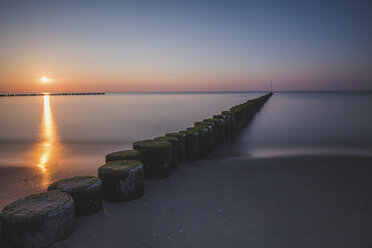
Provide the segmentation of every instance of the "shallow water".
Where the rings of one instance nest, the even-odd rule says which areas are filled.
[[[190,126],[195,122],[211,116],[263,93],[113,93],[103,96],[60,96],[0,98],[0,176],[0,208],[11,201],[28,194],[45,190],[48,185],[55,180],[76,175],[96,175],[97,167],[103,164],[106,153],[131,147],[132,142],[162,135],[167,132],[180,131]],[[324,92],[281,92],[274,95],[256,116],[251,124],[234,142],[234,156],[269,157],[309,154],[349,154],[365,156],[372,156],[372,92],[352,92],[334,93]]]

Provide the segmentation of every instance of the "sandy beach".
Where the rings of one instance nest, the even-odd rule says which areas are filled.
[[[307,156],[264,158],[252,158],[236,157],[223,154],[200,161],[183,165],[168,178],[160,180],[145,180],[146,193],[144,197],[135,201],[120,203],[104,202],[104,210],[94,215],[77,219],[76,231],[66,240],[55,244],[55,247],[371,247],[372,243],[371,229],[372,208],[370,176],[372,172],[371,157],[336,156]],[[218,150],[214,154],[222,154]]]

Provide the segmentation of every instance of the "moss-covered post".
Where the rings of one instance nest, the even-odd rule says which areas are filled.
[[[111,161],[126,160],[136,160],[141,161],[141,155],[140,151],[136,150],[120,150],[122,151],[113,152],[106,155],[106,163]]]
[[[102,184],[101,180],[97,177],[93,176],[79,176],[70,178],[57,181],[53,183],[48,187],[47,191],[59,190],[66,193],[70,194],[74,201],[75,215],[77,217],[89,215],[97,212],[102,209]]]
[[[218,118],[211,118],[203,120],[209,122],[211,121],[216,122],[217,128],[217,134],[216,138],[217,144],[222,143],[225,141],[225,123],[224,119]]]
[[[208,150],[210,154],[213,150],[215,145],[215,134],[216,130],[214,122],[206,122],[202,121],[204,122],[195,122],[194,125],[196,127],[207,127],[208,129]]]
[[[178,153],[179,151],[178,158],[178,163],[180,164],[185,162],[186,158],[186,134],[178,133],[168,133],[164,136],[174,137],[178,139]]]
[[[161,137],[156,137],[155,140],[163,140],[170,142],[172,145],[172,149],[171,162],[170,169],[173,170],[177,169],[178,167],[179,148],[179,142],[177,138],[175,137],[167,136],[163,136]]]
[[[185,130],[187,131],[180,131],[181,134],[185,134],[186,138],[186,162],[189,162],[197,160],[199,156],[199,132],[196,130],[189,131]]]
[[[243,120],[243,126],[244,128],[247,124],[249,119],[249,114],[250,116],[249,111],[248,104],[246,103],[242,103],[244,104],[240,104],[240,106],[242,109],[243,116],[242,114]]]
[[[223,120],[223,133],[222,137],[223,141],[225,141],[229,139],[230,131],[230,119],[228,115],[218,114],[217,115],[213,115],[213,118],[219,119]]]
[[[141,141],[133,142],[133,149],[141,151],[141,158],[143,163],[145,174],[145,178],[161,178],[168,177],[169,173],[171,160],[172,145],[169,141],[153,140],[145,140]]]
[[[0,214],[0,218],[2,223],[2,237],[16,247],[47,247],[58,241],[65,239],[73,232],[75,224],[74,206],[72,197],[67,193],[56,190],[54,191],[30,195],[25,198],[16,201],[4,207]]]
[[[254,116],[257,111],[256,107],[254,106],[256,105],[255,102],[251,101],[247,101],[249,102],[245,103],[247,115],[247,124],[252,120]]]
[[[225,121],[226,136],[226,140],[228,140],[232,137],[231,128],[231,117],[230,115],[226,115],[221,113],[222,116],[224,117]]]
[[[208,119],[204,119],[203,122],[211,124],[213,128],[213,132],[214,136],[213,141],[214,139],[214,143],[213,147],[220,143],[219,138],[220,137],[219,134],[221,131],[221,129],[220,120],[215,118],[210,118]]]
[[[144,167],[140,161],[130,160],[121,160],[119,161],[113,161],[109,162],[102,166],[98,170],[98,175],[102,182],[104,199],[115,202],[127,201],[136,199],[144,195]]]
[[[247,104],[248,118],[248,123],[252,120],[254,116],[257,111],[255,108],[255,104],[252,102],[247,102],[249,103],[245,103]]]
[[[244,128],[247,124],[249,120],[250,113],[249,112],[249,107],[247,103],[245,103],[241,104],[241,105],[243,112],[243,126]]]
[[[198,126],[200,127],[193,127],[187,128],[187,131],[196,131],[198,132],[199,146],[198,155],[200,158],[204,157],[208,155],[209,148],[208,137],[208,127]]]
[[[234,137],[236,133],[236,122],[235,117],[233,112],[229,111],[222,111],[221,114],[229,116],[230,123],[229,127],[230,125],[229,135],[230,137]]]
[[[242,129],[243,125],[243,120],[244,122],[243,116],[243,112],[242,107],[237,105],[237,106],[232,107],[230,110],[232,112],[233,112],[236,119],[236,133],[237,133]]]
[[[250,106],[252,114],[252,118],[254,114],[259,110],[260,106],[260,104],[261,104],[259,100],[254,99],[252,100],[248,100],[247,102]]]

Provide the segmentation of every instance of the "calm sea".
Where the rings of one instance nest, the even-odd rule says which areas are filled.
[[[193,125],[193,123],[228,109],[232,106],[264,94],[256,93],[113,93],[102,96],[55,96],[33,97],[8,97],[0,98],[0,187],[0,208],[11,201],[28,194],[43,191],[54,180],[76,175],[96,175],[97,167],[103,164],[106,153],[122,149],[129,149],[134,141],[159,136],[168,132],[179,131]],[[317,155],[348,154],[372,157],[372,92],[339,92],[335,93],[325,92],[282,92],[275,94],[257,115],[251,124],[232,144],[235,149],[231,155],[253,157],[270,157],[309,154]]]

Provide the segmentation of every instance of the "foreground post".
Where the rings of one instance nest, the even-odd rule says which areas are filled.
[[[178,160],[179,164],[184,163],[186,158],[186,135],[181,133],[168,133],[164,135],[177,138],[178,140],[179,147],[178,148],[179,153],[178,156]]]
[[[197,160],[199,156],[199,132],[195,130],[191,130],[193,131],[181,131],[178,133],[183,134],[184,134],[186,139],[186,162],[191,162]]]
[[[136,199],[144,195],[144,169],[142,163],[138,161],[132,160],[122,160],[120,161],[115,161],[109,162],[102,166],[98,170],[98,175],[102,182],[103,194],[104,199],[115,202],[126,201]]]
[[[172,146],[171,161],[170,169],[173,170],[178,169],[179,151],[179,140],[175,137],[167,136],[163,136],[161,137],[157,137],[153,139],[157,140],[161,140],[170,142]]]
[[[28,248],[35,247],[46,247],[56,242],[64,239],[73,232],[75,221],[73,199],[69,194],[57,190],[44,193],[34,194],[14,202],[5,207],[2,211],[0,216],[2,223],[2,237],[15,246]]]
[[[215,145],[215,134],[216,130],[215,123],[213,122],[195,122],[194,125],[196,127],[204,127],[208,128],[208,151],[210,154],[213,150]]]
[[[161,178],[168,177],[170,168],[172,147],[171,143],[167,141],[155,140],[146,140],[142,141],[138,141],[133,143],[133,148],[141,152],[141,157],[143,164],[145,172],[145,178]]]
[[[209,147],[209,142],[208,138],[209,134],[209,130],[208,127],[204,126],[197,126],[195,127],[191,127],[186,129],[187,131],[196,132],[198,133],[199,146],[198,153],[198,157],[201,158],[202,158],[208,155]]]
[[[102,209],[102,184],[101,180],[97,177],[93,176],[78,176],[58,181],[53,183],[48,187],[48,191],[59,190],[67,193],[71,195],[74,201],[75,213],[76,217],[84,216],[92,214],[97,212]]]
[[[136,160],[141,161],[141,154],[139,151],[135,150],[123,150],[121,151],[113,152],[106,155],[106,163],[111,161],[126,160]]]

